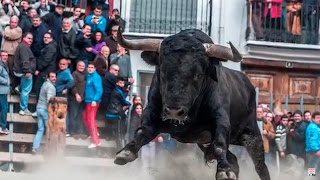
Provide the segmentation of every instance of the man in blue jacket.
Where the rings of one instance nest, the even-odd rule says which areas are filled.
[[[107,22],[106,18],[102,16],[102,7],[100,6],[96,6],[94,10],[94,13],[88,16],[85,20],[85,24],[86,24],[90,25],[92,29],[91,28],[92,32],[94,32],[98,30],[102,32],[105,32],[105,27],[106,29]]]
[[[69,90],[71,90],[72,89],[74,85],[74,81],[71,73],[69,68],[68,67],[69,65],[68,60],[64,59],[61,59],[59,62],[59,70],[57,74],[56,87],[56,96],[61,97],[67,97]]]
[[[88,65],[87,71],[88,73],[86,78],[85,93],[84,101],[86,105],[85,104],[85,109],[83,112],[83,119],[84,125],[89,133],[91,137],[91,144],[87,147],[90,148],[94,148],[100,145],[101,144],[98,135],[95,117],[101,101],[102,91],[103,93],[102,84],[102,80],[100,76],[96,71],[94,64],[90,62]]]
[[[306,147],[305,149],[307,153],[306,155],[307,159],[307,167],[310,168],[316,168],[316,172],[319,172],[320,170],[320,112],[317,112],[317,111],[313,113],[312,117],[312,121],[308,126],[306,130]]]

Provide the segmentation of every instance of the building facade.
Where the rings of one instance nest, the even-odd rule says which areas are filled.
[[[269,4],[263,0],[252,1],[240,0],[127,0],[115,1],[114,5],[120,9],[122,17],[127,21],[124,35],[128,38],[163,38],[176,33],[183,29],[194,28],[200,29],[209,35],[215,43],[228,46],[227,42],[231,41],[243,55],[243,61],[239,63],[229,62],[222,64],[227,67],[244,72],[248,76],[255,87],[259,87],[259,103],[269,103],[271,95],[276,107],[283,107],[286,94],[289,98],[289,103],[292,108],[297,107],[302,95],[306,105],[310,104],[310,108],[317,104],[317,98],[320,94],[319,89],[320,83],[319,74],[320,66],[319,62],[320,48],[318,44],[319,18],[318,12],[313,12],[318,9],[318,5],[291,4],[281,0],[272,0]],[[144,63],[138,51],[131,51],[131,57],[133,73],[136,83],[136,87],[143,87],[151,82],[151,78],[154,68]],[[298,13],[290,13],[291,7],[297,7]],[[145,90],[134,89],[137,93]]]

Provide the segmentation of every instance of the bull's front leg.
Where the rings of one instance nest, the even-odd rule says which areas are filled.
[[[215,133],[213,134],[212,141],[213,150],[218,163],[216,176],[216,180],[236,180],[237,178],[235,171],[230,164],[230,163],[227,158],[227,155],[229,143],[229,138],[231,129],[229,116],[227,112],[221,107],[216,112],[216,123]]]
[[[125,165],[126,163],[134,161],[138,156],[138,152],[142,146],[147,144],[155,138],[159,133],[159,132],[155,126],[153,125],[144,125],[138,129],[137,130],[135,134],[134,139],[130,142],[122,149],[118,152],[114,161],[115,164],[121,165]]]

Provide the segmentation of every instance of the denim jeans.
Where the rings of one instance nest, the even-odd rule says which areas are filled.
[[[68,106],[69,122],[69,132],[71,135],[76,134],[80,134],[84,133],[84,127],[82,117],[82,113],[84,109],[85,105],[85,103],[83,102],[79,103],[73,98],[69,98]]]
[[[7,128],[7,115],[8,109],[7,94],[0,94],[0,114],[1,112],[0,121],[0,127],[4,129]]]
[[[21,77],[20,88],[20,109],[22,110],[26,110],[28,107],[28,100],[30,93],[32,89],[32,85],[33,81],[32,79],[32,75],[28,78],[27,78],[24,76]]]
[[[38,149],[40,147],[40,143],[41,143],[44,132],[47,125],[48,119],[48,113],[47,109],[37,109],[37,114],[38,128],[33,144],[33,149]]]
[[[307,165],[306,167],[309,168],[315,168],[317,173],[318,172],[320,171],[320,157],[316,156],[315,153],[317,152],[307,152],[306,155],[307,163],[306,161]]]

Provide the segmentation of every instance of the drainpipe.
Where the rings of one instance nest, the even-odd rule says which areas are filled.
[[[223,11],[224,13],[224,2],[225,2],[224,0],[220,0],[219,3],[219,26],[218,33],[219,39],[218,37],[219,42],[217,43],[222,44],[224,44],[223,39],[224,41],[224,25],[223,21],[224,17]]]

